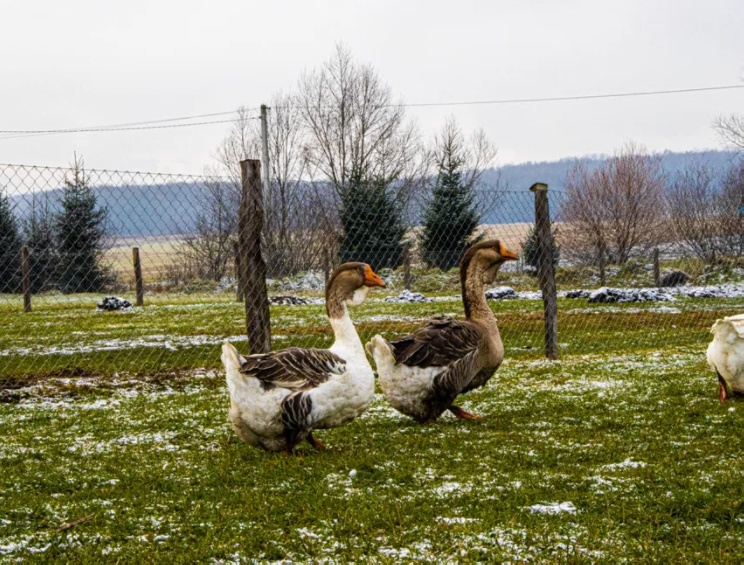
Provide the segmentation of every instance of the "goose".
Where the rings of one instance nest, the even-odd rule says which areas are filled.
[[[370,288],[386,286],[381,278],[366,263],[351,262],[340,265],[333,273],[326,287],[326,310],[335,338],[333,345],[327,350],[295,347],[263,354],[256,354],[243,357],[229,341],[223,344],[221,358],[226,370],[226,377],[230,400],[229,420],[239,438],[249,444],[266,450],[292,453],[295,446],[305,439],[316,449],[321,450],[326,447],[312,435],[313,430],[340,426],[353,420],[365,411],[374,396],[374,375],[357,332],[349,314],[347,306],[358,305],[364,301]]]
[[[714,337],[707,349],[707,360],[711,368],[717,373],[719,385],[719,401],[724,404],[728,397],[727,384],[734,395],[744,395],[744,314],[728,317],[716,321],[710,330]]]
[[[487,303],[483,286],[494,281],[500,267],[505,261],[518,259],[517,255],[508,250],[499,240],[488,240],[473,245],[464,252],[460,265],[460,276],[466,320],[433,320],[412,334],[390,342],[379,335],[374,336],[365,347],[375,361],[381,390],[392,407],[420,423],[431,423],[447,410],[459,419],[476,419],[481,418],[452,404],[458,395],[483,386],[500,366],[504,353],[496,318]]]

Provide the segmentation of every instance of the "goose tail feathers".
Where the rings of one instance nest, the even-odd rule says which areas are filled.
[[[230,342],[225,341],[222,347],[222,353],[221,358],[226,370],[226,378],[229,391],[232,397],[234,391],[242,385],[243,385],[245,377],[240,372],[241,365],[247,360],[240,355],[235,347]]]
[[[395,363],[395,359],[392,351],[388,343],[382,336],[378,334],[373,337],[365,346],[366,351],[372,356],[375,361],[378,373],[385,373],[390,370]]]

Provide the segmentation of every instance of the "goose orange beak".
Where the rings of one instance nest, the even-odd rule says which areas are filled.
[[[386,287],[384,282],[379,275],[374,272],[368,264],[365,268],[364,281],[364,285],[370,287]]]
[[[517,255],[509,250],[502,244],[500,246],[500,253],[502,257],[506,260],[517,260],[519,259],[518,255]]]

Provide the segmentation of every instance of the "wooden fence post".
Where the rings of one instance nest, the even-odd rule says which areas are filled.
[[[270,335],[270,316],[266,282],[266,266],[261,253],[261,242],[263,223],[263,213],[261,171],[261,164],[259,160],[249,159],[240,162],[242,182],[242,196],[239,211],[238,227],[241,269],[245,272],[245,305],[247,334],[251,353],[267,353],[271,350]]]
[[[545,354],[548,359],[558,359],[557,322],[557,294],[553,261],[553,245],[549,211],[548,192],[548,185],[543,183],[535,183],[529,188],[535,194],[535,229],[538,246],[538,279],[543,298],[545,325]]]
[[[245,271],[243,268],[241,258],[240,245],[239,241],[234,241],[234,262],[235,268],[236,290],[236,302],[243,302],[245,295]]]
[[[599,267],[600,285],[604,287],[606,283],[605,247],[602,242],[599,247]]]
[[[29,312],[32,310],[31,299],[31,287],[30,264],[30,254],[27,246],[23,246],[21,250],[22,283],[24,302],[24,312]]]
[[[143,306],[143,282],[142,273],[139,250],[138,246],[132,248],[133,258],[133,262],[135,278],[136,300],[136,306]]]
[[[653,265],[654,283],[656,287],[660,287],[661,285],[660,265],[659,260],[659,250],[657,246],[653,251]]]

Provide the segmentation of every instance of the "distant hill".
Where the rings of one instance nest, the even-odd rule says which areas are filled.
[[[110,230],[123,237],[138,236],[164,236],[192,232],[197,216],[202,207],[204,186],[198,183],[182,182],[177,184],[129,185],[112,186],[104,185],[95,187],[100,204],[110,209]],[[505,165],[485,172],[477,199],[482,223],[499,223],[532,222],[534,213],[534,203],[529,187],[536,182],[548,183],[551,195],[551,213],[559,213],[561,193],[565,188],[565,178],[576,159],[563,159],[558,161],[538,162]],[[723,170],[741,154],[725,151],[702,151],[678,153],[667,152],[663,156],[663,167],[671,177],[691,162],[703,161]],[[13,209],[18,217],[26,217],[31,211],[33,196],[27,194],[11,197]],[[36,196],[37,202],[41,198],[47,198],[52,211],[58,207],[62,189],[53,189]],[[582,158],[590,169],[598,167],[607,157],[602,155]],[[414,211],[414,217],[421,217],[420,212]],[[505,191],[494,189],[498,185]]]

